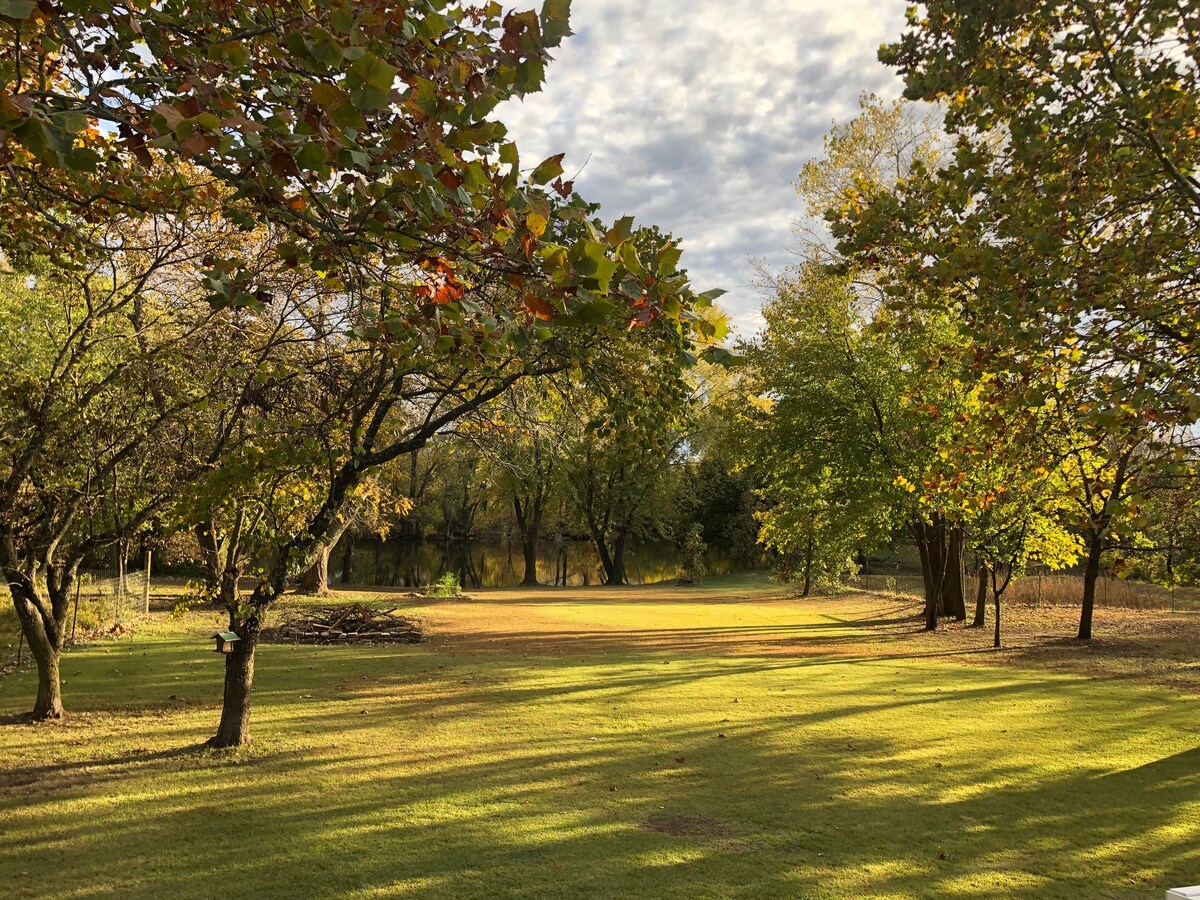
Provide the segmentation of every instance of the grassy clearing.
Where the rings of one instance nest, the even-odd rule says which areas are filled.
[[[215,726],[222,666],[205,641],[220,619],[209,612],[141,623],[133,636],[69,650],[64,667],[69,720],[58,726],[0,726],[0,892],[6,896],[287,897],[740,897],[1152,897],[1171,885],[1200,882],[1200,698],[1194,686],[1196,617],[1171,619],[1192,659],[1167,656],[1173,677],[1141,679],[1126,659],[1152,656],[1153,638],[1105,633],[1086,665],[1036,639],[1048,622],[1014,620],[1014,651],[978,652],[991,635],[952,629],[933,637],[913,634],[918,610],[910,600],[868,594],[798,602],[755,579],[723,579],[695,589],[484,591],[472,602],[440,602],[412,609],[435,636],[421,648],[264,647],[257,677],[254,747],[221,755],[195,749]],[[0,714],[18,713],[32,697],[32,675],[22,671],[0,680]],[[1135,648],[1106,654],[1105,640],[1133,642]]]

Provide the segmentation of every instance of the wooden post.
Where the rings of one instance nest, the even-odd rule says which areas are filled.
[[[143,587],[143,599],[144,613],[148,614],[150,611],[150,588],[151,566],[152,553],[148,548],[146,552],[145,577]]]
[[[116,595],[116,604],[115,619],[118,623],[121,620],[126,583],[125,574],[125,559],[123,547],[119,545],[117,564]]]

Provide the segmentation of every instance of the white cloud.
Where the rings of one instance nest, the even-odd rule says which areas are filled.
[[[805,160],[820,154],[822,137],[832,123],[853,117],[860,92],[867,90],[889,97],[900,93],[899,81],[875,59],[878,46],[900,34],[906,0],[688,0],[574,0],[572,22],[576,34],[558,50],[544,92],[500,110],[528,164],[565,150],[568,176],[587,163],[576,184],[584,198],[602,203],[606,219],[629,213],[674,233],[686,247],[684,262],[698,288],[723,287],[730,292],[723,302],[744,334],[756,329],[761,301],[752,288],[751,255],[779,264],[785,260],[799,206],[792,184]]]

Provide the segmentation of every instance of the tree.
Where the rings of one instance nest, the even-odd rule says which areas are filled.
[[[694,524],[688,531],[680,545],[679,552],[681,572],[680,585],[694,585],[699,583],[707,573],[707,569],[704,557],[707,550],[707,546],[703,538],[703,528],[698,524]]]
[[[558,462],[567,423],[560,398],[556,393],[529,384],[511,391],[484,410],[480,416],[460,427],[459,433],[471,441],[488,460],[493,472],[492,485],[503,497],[505,505],[512,509],[521,541],[524,568],[521,585],[536,587],[539,583],[537,567],[543,523],[556,485]]]
[[[757,383],[757,396],[746,410],[747,447],[764,483],[763,541],[809,573],[845,567],[845,560],[860,549],[877,547],[903,528],[920,548],[926,592],[926,626],[933,629],[943,609],[958,615],[958,604],[948,605],[950,577],[958,567],[948,542],[958,523],[947,524],[952,507],[943,501],[941,449],[952,441],[967,390],[953,375],[958,338],[953,322],[942,316],[900,318],[887,308],[865,309],[851,276],[835,275],[815,260],[795,274],[777,280],[777,295],[765,308],[766,329],[746,354]]]
[[[196,470],[179,441],[182,420],[207,397],[207,386],[189,378],[196,365],[195,348],[220,320],[195,291],[164,289],[187,278],[187,272],[221,232],[181,215],[172,221],[144,225],[121,218],[94,228],[90,240],[109,245],[109,254],[65,270],[34,261],[0,274],[0,419],[0,508],[0,560],[24,634],[38,666],[39,685],[34,718],[57,718],[63,715],[59,676],[68,604],[79,566],[92,555],[129,541],[168,506],[177,480],[190,478]]]
[[[977,561],[978,593],[974,627],[984,626],[986,600],[990,592],[994,610],[994,648],[1001,647],[1001,599],[1013,580],[1030,564],[1040,564],[1054,571],[1071,565],[1078,559],[1080,539],[1067,525],[1063,512],[1068,503],[1055,470],[1048,465],[1045,450],[1033,435],[1045,431],[1042,420],[1023,423],[1027,429],[997,428],[992,420],[992,405],[985,400],[975,403],[967,431],[968,438],[953,451],[963,477],[957,480],[956,490],[967,525],[965,532],[968,547]],[[995,379],[985,380],[983,389],[997,389]]]
[[[242,638],[227,659],[225,698],[216,747],[247,742],[255,646],[263,615],[331,537],[347,500],[370,471],[418,449],[461,417],[494,400],[520,379],[585,361],[593,345],[637,327],[686,352],[694,329],[686,314],[699,302],[678,270],[679,249],[668,242],[638,249],[628,220],[605,232],[591,224],[561,242],[558,221],[587,219],[592,211],[561,179],[561,156],[522,172],[518,152],[492,114],[498,103],[539,89],[549,53],[569,33],[567,0],[549,0],[540,14],[453,3],[417,8],[408,3],[209,6],[172,2],[132,10],[86,1],[67,12],[9,4],[0,69],[0,149],[12,157],[3,198],[5,246],[69,256],[91,250],[78,226],[121,209],[153,219],[167,202],[198,195],[180,171],[195,168],[235,192],[222,204],[231,222],[268,233],[274,259],[320,283],[310,294],[278,297],[260,279],[259,254],[235,245],[207,255],[205,280],[212,307],[241,309],[278,323],[281,306],[294,312],[283,329],[288,345],[305,351],[258,362],[285,380],[290,367],[304,386],[255,411],[235,454],[251,482],[269,493],[270,518],[259,584],[250,596],[229,601],[230,627]],[[212,472],[194,495],[201,508],[217,506],[234,485]],[[542,187],[551,183],[564,202],[552,208]],[[267,467],[245,468],[256,455]]]
[[[1157,479],[1178,461],[1173,449],[1153,432],[1145,430],[1139,416],[1134,413],[1127,415],[1123,424],[1113,421],[1107,431],[1100,432],[1087,428],[1093,414],[1085,404],[1059,402],[1052,407],[1060,425],[1045,435],[1059,467],[1060,488],[1067,499],[1063,507],[1066,518],[1082,532],[1086,549],[1083,591],[1078,640],[1091,640],[1096,588],[1105,554],[1137,531],[1138,510],[1159,484]]]
[[[659,380],[659,374],[645,373],[648,377],[621,396],[597,394],[593,385],[569,384],[563,388],[570,428],[565,431],[562,459],[564,481],[599,555],[606,586],[627,585],[626,552],[631,538],[659,532],[663,524],[661,500],[666,477],[685,440],[689,396],[681,381]]]
[[[831,552],[823,558],[839,566],[866,541],[878,542],[904,522],[921,554],[928,628],[936,628],[938,613],[966,618],[960,572],[964,532],[956,512],[925,487],[938,484],[938,452],[954,428],[956,410],[971,389],[966,342],[958,332],[959,310],[919,279],[905,279],[902,266],[885,253],[865,254],[832,241],[820,219],[837,219],[848,207],[887,195],[915,173],[938,168],[946,157],[947,141],[936,114],[920,112],[908,103],[887,104],[864,94],[858,118],[829,132],[823,157],[806,164],[798,185],[809,218],[799,227],[801,263],[772,282],[779,315],[769,320],[758,361],[769,369],[761,390],[770,402],[780,382],[808,396],[780,420],[804,428],[799,416],[814,416],[826,431],[816,448],[799,449],[794,436],[779,436],[793,457],[808,456],[805,475],[792,471],[788,488],[769,473],[766,478],[777,499],[790,488],[792,508],[780,504],[766,514],[764,534],[811,573],[822,540]],[[841,477],[874,485],[869,503],[861,501],[860,485],[837,484]],[[776,476],[793,465],[777,453],[771,465]],[[793,370],[799,356],[819,354],[821,364],[800,363],[799,376]],[[798,512],[797,502],[805,502],[810,514]],[[867,507],[849,511],[848,504]]]
[[[956,0],[936,0],[911,13],[907,33],[880,54],[905,77],[908,97],[945,104],[947,128],[957,140],[954,158],[936,174],[926,167],[885,195],[850,197],[834,224],[844,253],[891,256],[906,282],[921,279],[961,304],[979,365],[1013,374],[1009,408],[1042,406],[1048,383],[1100,399],[1087,402],[1084,429],[1093,443],[1116,422],[1125,430],[1132,414],[1147,433],[1191,426],[1200,414],[1197,371],[1190,348],[1195,338],[1197,220],[1200,216],[1200,187],[1194,177],[1200,155],[1200,137],[1193,126],[1200,103],[1195,20],[1187,5],[1157,0],[1142,2],[1039,4],[1003,2],[985,7]]]
[[[1200,112],[1200,36],[1191,7],[1168,0],[1031,4],[1014,0],[981,6],[957,0],[936,0],[910,15],[907,33],[880,54],[905,77],[908,97],[946,102],[948,127],[960,137],[959,153],[945,183],[958,198],[972,197],[969,206],[956,202],[958,229],[990,234],[972,268],[989,297],[1001,290],[1008,300],[990,311],[1012,337],[1051,346],[1067,335],[1081,339],[1084,351],[1103,366],[1122,399],[1171,419],[1195,420],[1197,372],[1188,349],[1195,335],[1197,225],[1200,221],[1200,135],[1193,126]],[[1141,379],[1121,378],[1133,362],[1141,371]]]

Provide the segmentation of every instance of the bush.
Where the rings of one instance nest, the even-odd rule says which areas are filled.
[[[458,597],[461,593],[461,585],[458,576],[453,573],[446,573],[429,589],[428,596],[439,599],[445,599]]]

